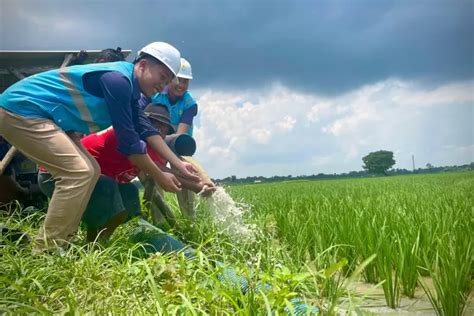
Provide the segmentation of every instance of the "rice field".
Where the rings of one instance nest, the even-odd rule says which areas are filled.
[[[107,244],[84,245],[83,231],[79,232],[74,245],[62,256],[55,254],[31,255],[29,248],[6,242],[0,249],[0,312],[9,314],[28,313],[54,314],[59,313],[197,315],[275,315],[302,314],[293,303],[295,299],[318,308],[321,314],[366,313],[359,293],[354,291],[354,284],[362,284],[382,292],[386,311],[403,313],[401,302],[414,302],[422,295],[428,299],[430,309],[424,314],[453,315],[472,314],[474,203],[474,172],[318,181],[299,181],[233,186],[225,188],[243,211],[242,223],[253,229],[254,238],[244,239],[235,235],[236,226],[226,229],[213,219],[216,215],[205,201],[199,203],[197,222],[191,223],[180,217],[179,228],[170,233],[197,249],[196,256],[190,260],[183,254],[164,254],[144,255],[142,246],[133,243],[128,239],[136,224],[136,220],[122,225]],[[12,214],[2,213],[0,221],[10,227],[19,228],[34,236],[44,215],[41,211],[22,216],[17,210]],[[235,284],[221,280],[223,267],[231,267],[233,272],[248,281],[248,290],[244,293]],[[169,202],[177,212],[176,198],[168,194]]]

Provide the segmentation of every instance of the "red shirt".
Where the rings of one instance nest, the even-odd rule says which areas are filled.
[[[81,139],[82,144],[97,161],[100,166],[102,174],[112,178],[119,183],[128,183],[134,179],[139,174],[140,170],[130,162],[126,156],[118,151],[118,143],[113,128],[110,128],[101,132],[89,135]],[[159,156],[148,144],[147,147],[147,152],[153,161],[159,165],[164,166],[166,165],[166,161]],[[39,167],[41,171],[46,171],[43,167]]]
[[[89,135],[80,140],[82,144],[97,161],[101,168],[101,174],[105,175],[112,178],[119,183],[127,183],[133,180],[139,174],[140,170],[130,162],[126,156],[117,150],[118,144],[113,127],[106,130],[95,134]],[[163,166],[167,163],[147,144],[147,153],[155,163]]]

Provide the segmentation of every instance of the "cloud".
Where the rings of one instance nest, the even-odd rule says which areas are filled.
[[[93,1],[27,0],[2,0],[0,4],[0,49],[99,49],[119,46],[137,51],[144,45],[152,41],[167,41],[178,47],[186,58],[191,61],[195,75],[194,86],[201,89],[208,88],[219,90],[262,88],[274,82],[308,93],[329,96],[334,96],[393,77],[415,81],[431,87],[474,78],[474,54],[472,2],[435,0],[428,2],[359,0],[356,5],[346,1],[322,0],[276,1],[270,6],[267,1],[238,1],[222,0],[217,3],[213,0],[156,2],[143,0],[132,1],[112,0]]]
[[[282,130],[287,131],[291,131],[294,127],[295,123],[296,125],[297,120],[292,117],[288,115],[284,117],[283,118],[280,122],[277,123],[277,124]]]
[[[406,82],[394,79],[390,79],[383,82],[363,87],[355,92],[349,93],[344,96],[340,97],[337,103],[347,105],[340,105],[337,112],[345,114],[330,124],[322,128],[323,132],[332,134],[336,136],[346,135],[362,127],[363,125],[381,123],[386,125],[390,113],[395,112],[401,114],[400,119],[404,120],[408,116],[413,115],[413,112],[419,113],[425,107],[446,106],[452,104],[468,104],[473,102],[474,96],[472,88],[474,87],[474,81],[470,81],[457,83],[453,83],[427,90],[413,82]]]
[[[415,82],[389,79],[331,98],[299,92],[277,83],[264,90],[248,90],[241,93],[207,90],[198,90],[200,110],[200,122],[196,129],[196,137],[199,147],[197,156],[215,178],[235,174],[239,176],[287,174],[306,174],[342,172],[361,169],[361,157],[372,151],[383,149],[395,151],[396,167],[411,169],[411,155],[415,154],[419,163],[430,163],[438,165],[470,162],[472,158],[473,143],[472,134],[472,112],[474,104],[474,81],[459,82],[427,89]]]
[[[311,107],[310,110],[307,114],[307,120],[312,123],[318,122],[320,119],[320,117],[333,110],[333,108],[337,107],[337,105],[332,103],[328,101],[321,101]],[[337,110],[340,111],[339,109],[343,109],[340,107],[338,107]]]
[[[32,0],[2,0],[0,4],[0,49],[18,50],[67,49],[99,49],[118,46],[136,51],[149,42],[160,40],[174,44],[192,64],[195,77],[190,88],[199,98],[200,113],[195,132],[198,143],[198,157],[214,177],[255,175],[331,173],[360,169],[360,157],[371,151],[382,149],[392,150],[396,153],[397,167],[410,168],[412,153],[416,155],[417,163],[450,164],[469,162],[472,156],[473,87],[474,73],[474,24],[471,1],[409,1],[385,1],[359,0],[356,4],[345,1],[330,0],[274,1],[270,7],[267,1],[250,0],[234,1],[229,0],[171,1],[166,2],[111,0],[94,1]]]

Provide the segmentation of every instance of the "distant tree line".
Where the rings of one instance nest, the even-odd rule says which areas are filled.
[[[381,150],[372,152],[362,158],[363,165],[362,166],[364,170],[358,171],[351,171],[347,173],[334,174],[328,174],[320,173],[311,175],[291,176],[293,175],[268,177],[258,176],[251,176],[244,178],[238,178],[234,175],[221,179],[212,179],[215,183],[222,184],[242,184],[268,182],[276,182],[294,180],[336,179],[349,178],[358,178],[371,177],[379,175],[386,176],[416,174],[469,171],[474,170],[474,162],[465,165],[457,166],[450,166],[436,167],[429,163],[426,164],[426,168],[419,168],[414,170],[400,169],[391,169],[396,163],[393,152],[385,150]],[[141,182],[137,180],[134,182],[137,187],[142,188]]]
[[[293,175],[265,177],[261,176],[254,176],[242,178],[238,178],[234,175],[221,179],[214,179],[214,181],[220,184],[245,184],[249,183],[272,182],[295,180],[304,180],[327,179],[359,178],[372,177],[375,175],[366,170],[359,171],[352,171],[347,173],[333,174],[320,173],[311,175],[291,176]],[[452,172],[470,171],[474,170],[474,161],[469,164],[457,166],[448,166],[436,167],[428,163],[425,168],[420,168],[413,170],[401,169],[397,168],[386,171],[385,175],[391,176],[396,175],[423,174],[433,173]]]

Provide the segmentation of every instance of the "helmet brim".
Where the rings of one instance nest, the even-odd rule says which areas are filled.
[[[177,78],[179,79],[179,78],[192,80],[193,78],[193,76],[186,75],[182,75],[178,74]]]

